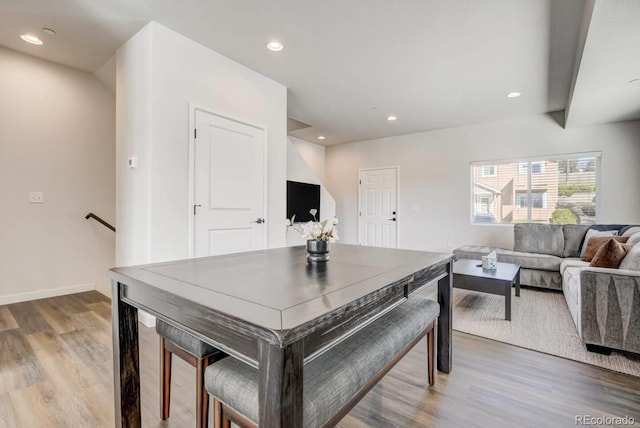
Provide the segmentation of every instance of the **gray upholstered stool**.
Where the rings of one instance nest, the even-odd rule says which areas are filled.
[[[160,405],[161,417],[164,421],[170,416],[170,391],[172,354],[176,355],[196,368],[196,427],[201,428],[206,428],[208,423],[208,410],[209,398],[204,385],[204,379],[205,369],[211,364],[225,357],[227,355],[191,335],[163,321],[158,319],[156,323],[156,330],[160,338]]]
[[[333,426],[344,417],[347,413],[425,334],[428,338],[428,378],[430,386],[434,384],[434,325],[440,309],[438,303],[418,297],[413,297],[304,366],[303,387],[303,427]],[[207,368],[205,376],[205,386],[214,399],[214,427],[228,427],[231,421],[243,426],[256,426],[258,419],[258,371],[234,358],[228,358]]]

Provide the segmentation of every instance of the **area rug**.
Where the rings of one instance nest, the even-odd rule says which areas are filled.
[[[561,292],[522,288],[520,297],[512,296],[512,321],[505,321],[504,316],[505,307],[504,297],[459,289],[454,289],[453,329],[462,332],[565,358],[640,377],[640,355],[615,352],[608,356],[587,351],[584,344],[580,338],[563,296]]]

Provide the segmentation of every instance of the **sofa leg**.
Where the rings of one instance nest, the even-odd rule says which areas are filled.
[[[586,344],[586,347],[589,352],[592,352],[604,355],[610,355],[612,351],[611,352],[611,348],[606,347],[592,344]]]

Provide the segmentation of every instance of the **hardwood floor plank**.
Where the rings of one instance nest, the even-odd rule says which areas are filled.
[[[100,343],[88,332],[84,330],[76,330],[71,332],[60,335],[76,356],[76,357],[95,370],[107,373],[112,369],[111,349]]]
[[[110,301],[103,301],[95,303],[89,304],[88,303],[87,307],[110,323],[111,321],[111,310]]]
[[[14,304],[8,306],[9,311],[17,323],[24,335],[46,330],[51,329],[51,327],[42,316],[31,302],[23,302]]]
[[[0,332],[0,373],[2,376],[2,382],[4,390],[9,393],[19,389],[28,387],[45,381],[46,380],[39,363],[21,328]]]
[[[11,400],[17,421],[16,427],[78,427],[82,426],[80,420],[76,418],[73,414],[66,414],[60,406],[58,394],[54,391],[52,386],[47,383],[40,384],[17,390],[10,393]]]
[[[18,324],[12,315],[7,306],[2,306],[0,309],[0,331],[3,331],[18,328]]]
[[[59,299],[44,299],[33,302],[34,307],[35,307],[47,323],[56,333],[60,334],[76,330],[77,326],[73,322],[71,318],[72,314],[68,312],[64,306],[59,304]]]
[[[0,427],[15,427],[18,425],[15,413],[9,394],[5,393],[0,393]]]

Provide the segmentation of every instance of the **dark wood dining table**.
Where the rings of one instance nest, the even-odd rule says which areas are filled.
[[[259,377],[259,424],[265,427],[302,427],[303,365],[345,337],[404,302],[426,286],[436,282],[441,310],[438,320],[437,349],[437,369],[448,374],[451,369],[451,329],[452,255],[439,253],[337,244],[331,244],[330,261],[320,264],[307,264],[305,246],[290,247],[113,269],[109,272],[112,282],[112,310],[115,406],[117,427],[137,427],[141,425],[139,352],[137,310],[144,310],[258,369]]]

